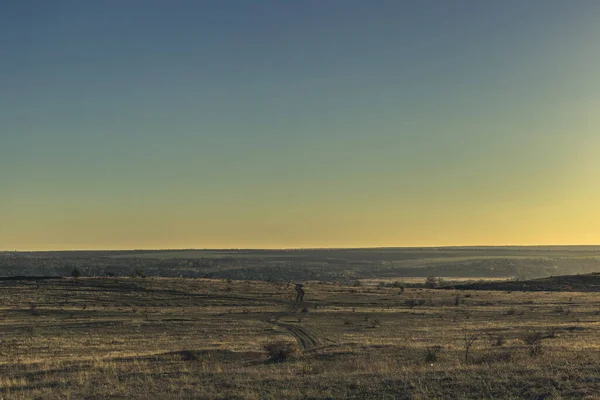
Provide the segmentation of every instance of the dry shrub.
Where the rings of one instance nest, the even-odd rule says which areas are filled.
[[[472,358],[471,362],[474,364],[490,364],[502,362],[508,362],[512,360],[513,356],[512,352],[508,350],[504,351],[490,352],[485,353]]]
[[[405,299],[404,305],[410,308],[412,308],[418,306],[424,305],[427,302],[423,299],[407,299],[406,301]]]
[[[268,355],[270,360],[274,362],[283,362],[287,360],[299,352],[298,347],[296,343],[279,340],[280,341],[268,342],[264,347]]]
[[[438,360],[438,354],[442,349],[444,347],[437,345],[439,346],[431,346],[426,348],[425,361],[426,362],[430,363],[435,362]]]
[[[523,339],[524,343],[528,345],[534,345],[538,343],[543,339],[544,339],[544,335],[542,333],[538,332],[533,332],[524,336]]]
[[[440,284],[440,279],[432,276],[430,276],[426,278],[425,282],[425,286],[428,288],[432,289],[437,288]]]
[[[373,319],[375,320],[372,320],[368,326],[368,327],[373,329],[375,328],[379,328],[381,326],[381,322],[377,319]]]
[[[492,338],[492,346],[495,346],[499,347],[504,345],[505,339],[503,335],[499,334],[494,338]]]
[[[542,340],[548,337],[539,332],[534,332],[526,335],[523,339],[524,343],[529,346],[529,352],[530,356],[534,357],[540,355],[542,352]]]
[[[199,353],[195,351],[188,350],[184,350],[180,353],[182,361],[197,361],[199,358]]]
[[[553,309],[553,312],[562,314],[567,315],[568,315],[571,313],[571,309],[568,307],[567,307],[558,306]]]

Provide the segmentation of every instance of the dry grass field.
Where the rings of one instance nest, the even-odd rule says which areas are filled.
[[[495,398],[518,399],[600,398],[600,297],[592,292],[523,292],[409,289],[371,286],[354,287],[316,283],[307,285],[304,305],[295,307],[293,287],[278,283],[197,279],[137,278],[82,278],[38,280],[7,280],[0,283],[0,399],[137,399],[193,398],[198,399],[318,399],[341,398],[378,399]],[[271,359],[264,346],[271,344],[272,351],[286,350],[279,360]]]

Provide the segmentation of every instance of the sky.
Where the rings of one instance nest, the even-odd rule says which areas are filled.
[[[484,245],[600,244],[600,1],[516,0],[495,1],[465,0],[345,0],[255,1],[129,0],[81,1],[7,0],[0,2],[0,250],[187,248],[265,248]]]

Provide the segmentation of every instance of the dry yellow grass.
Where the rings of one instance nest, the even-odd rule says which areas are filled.
[[[190,279],[87,278],[78,280],[4,281],[0,297],[0,396],[6,399],[107,398],[291,399],[309,398],[422,399],[449,398],[595,398],[600,391],[600,339],[600,299],[593,293],[499,292],[408,289],[401,293],[397,288],[353,287],[316,283],[306,286],[306,303],[297,309],[293,304],[294,290],[278,283]],[[277,340],[296,341],[303,350],[298,355],[282,363],[268,362],[264,344]],[[540,353],[524,340],[533,334],[542,336]],[[465,362],[465,337],[475,339]],[[436,356],[426,356],[439,346]]]

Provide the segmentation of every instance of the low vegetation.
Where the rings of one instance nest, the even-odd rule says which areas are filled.
[[[577,291],[566,292],[488,291],[410,288],[401,293],[397,287],[325,283],[306,283],[305,303],[296,306],[293,286],[272,282],[201,279],[121,277],[81,278],[4,280],[0,294],[0,396],[7,399],[106,398],[293,399],[363,398],[368,399],[594,398],[600,392],[598,339],[600,332],[600,300],[596,294]],[[568,307],[569,312],[557,312],[557,307]]]

